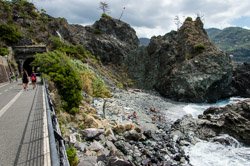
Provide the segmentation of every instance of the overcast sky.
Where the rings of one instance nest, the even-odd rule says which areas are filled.
[[[138,37],[150,37],[156,35],[162,35],[172,30],[176,30],[177,27],[174,20],[177,15],[182,21],[184,17],[190,16],[195,18],[197,14],[203,16],[204,20],[205,28],[215,27],[221,29],[230,26],[238,26],[246,28],[250,27],[250,0],[101,0],[109,4],[109,15],[115,18],[119,18],[124,7],[125,7],[124,13],[121,19],[131,25],[136,30]],[[40,9],[46,9],[47,13],[55,17],[63,17],[67,19],[69,23],[86,25],[90,25],[100,18],[102,12],[99,8],[100,0],[30,0]]]

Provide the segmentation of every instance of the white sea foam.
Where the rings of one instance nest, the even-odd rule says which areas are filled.
[[[223,145],[217,142],[212,142],[202,141],[202,140],[193,146],[191,146],[186,148],[185,151],[189,156],[190,158],[190,163],[194,166],[249,166],[250,160],[250,148],[246,147],[231,145],[232,146]]]

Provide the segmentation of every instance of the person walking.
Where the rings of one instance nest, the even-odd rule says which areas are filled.
[[[12,72],[10,72],[9,75],[9,80],[11,84],[12,82]]]
[[[33,88],[34,90],[36,87],[36,82],[37,80],[36,75],[33,70],[32,73],[30,77],[32,82]]]
[[[18,82],[18,70],[17,72],[16,70],[15,75],[16,82]]]
[[[29,80],[27,71],[25,69],[23,70],[22,81],[24,90],[28,90],[28,84]]]

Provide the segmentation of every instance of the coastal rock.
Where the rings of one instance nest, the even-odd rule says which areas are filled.
[[[172,137],[175,142],[181,142],[182,139],[186,141],[194,144],[197,138],[207,140],[214,139],[212,140],[220,142],[224,144],[231,144],[234,140],[224,140],[219,137],[213,139],[213,138],[222,134],[227,134],[235,138],[239,141],[248,145],[250,145],[250,100],[246,100],[237,103],[228,105],[224,107],[213,107],[209,108],[205,111],[203,115],[199,115],[199,119],[195,119],[190,116],[185,116],[180,120],[176,121],[172,126],[171,133],[172,133]]]
[[[230,57],[216,47],[209,39],[203,27],[203,24],[198,16],[195,21],[188,17],[178,31],[173,31],[163,36],[152,37],[148,46],[144,49],[140,50],[129,56],[128,62],[130,75],[137,81],[139,86],[150,89],[154,88],[164,96],[180,101],[197,102],[212,102],[224,97],[225,94],[232,80],[233,66]]]
[[[222,97],[229,86],[232,78],[232,66],[230,57],[218,49],[212,44],[203,28],[203,25],[198,16],[198,18],[194,21],[187,19],[176,33],[165,34],[167,35],[154,40],[162,40],[162,46],[150,46],[155,44],[153,39],[148,49],[150,51],[150,55],[158,57],[163,62],[158,62],[160,70],[155,87],[162,95],[181,101],[202,102],[210,102],[215,101]]]
[[[234,71],[233,74],[233,76],[232,87],[237,91],[233,94],[236,95],[246,97],[250,97],[250,63],[244,63],[242,64],[237,66]]]

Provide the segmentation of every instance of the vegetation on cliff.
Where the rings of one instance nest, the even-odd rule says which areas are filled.
[[[34,63],[36,66],[40,66],[40,71],[45,74],[49,76],[49,79],[55,82],[56,86],[59,90],[59,94],[63,97],[61,98],[66,102],[62,105],[68,112],[73,113],[77,112],[77,110],[82,99],[81,90],[82,92],[81,80],[77,71],[75,67],[71,62],[69,57],[64,53],[59,51],[52,51],[54,52],[50,52],[36,55]]]

